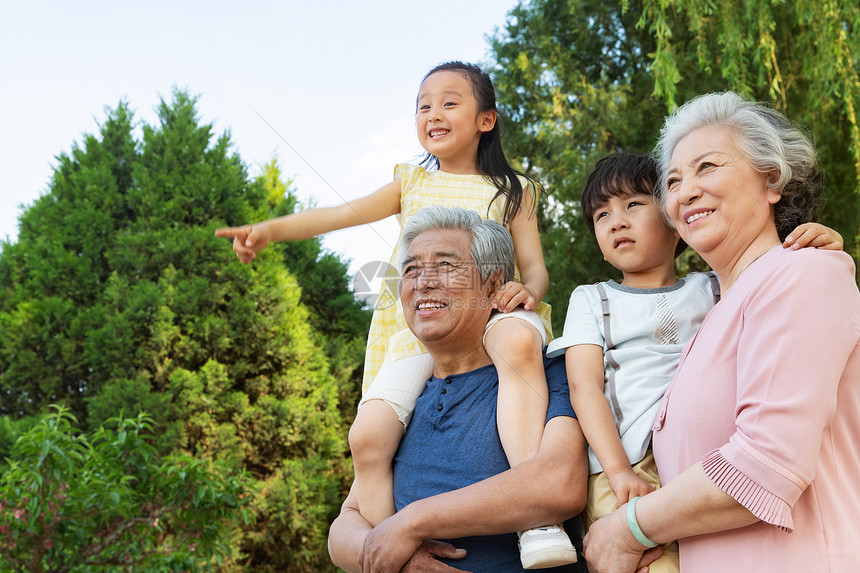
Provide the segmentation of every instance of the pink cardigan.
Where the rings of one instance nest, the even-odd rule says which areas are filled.
[[[727,572],[860,572],[860,331],[860,301],[853,262],[846,253],[805,249],[796,252],[775,247],[750,266],[708,315],[696,336],[688,343],[675,377],[664,397],[654,428],[653,449],[663,484],[700,460],[709,478],[763,521],[747,527],[680,540],[681,570],[690,573]]]

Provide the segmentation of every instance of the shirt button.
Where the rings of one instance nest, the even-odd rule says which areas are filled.
[[[441,389],[441,394],[445,394],[447,391],[446,387]]]
[[[440,412],[443,410],[443,407],[440,403],[437,407],[437,411],[441,411]]]
[[[448,384],[451,384],[452,380],[451,382],[451,379],[447,379],[444,381]]]

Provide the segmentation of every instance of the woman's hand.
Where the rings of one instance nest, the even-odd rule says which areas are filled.
[[[583,541],[585,555],[590,573],[644,573],[648,571],[647,566],[662,555],[662,550],[660,546],[647,550],[635,539],[627,524],[625,507],[593,523]]]

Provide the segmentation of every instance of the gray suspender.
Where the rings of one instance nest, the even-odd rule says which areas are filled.
[[[714,298],[714,304],[716,305],[720,300],[721,294],[719,280],[714,272],[711,271],[706,273],[709,278]]]
[[[601,283],[595,283],[601,299],[601,306],[603,318],[605,348],[604,357],[611,369],[608,373],[606,382],[609,392],[610,404],[616,419],[616,423],[620,428],[623,418],[623,416],[617,396],[615,386],[615,373],[620,367],[613,357],[612,352],[616,347],[611,337],[610,312],[608,298],[604,285]],[[715,304],[719,302],[721,297],[719,280],[715,273],[709,272],[705,274],[709,277]]]
[[[604,329],[604,336],[607,352],[613,350],[615,346],[611,338],[610,319],[610,315],[608,299],[603,283],[595,283],[600,296]],[[709,279],[714,299],[714,305],[720,301],[721,295],[719,279],[714,272],[711,271],[706,273]]]
[[[604,357],[611,369],[608,373],[606,384],[608,388],[609,401],[613,411],[617,426],[619,428],[624,418],[617,396],[615,377],[615,373],[620,367],[613,357],[612,352],[615,346],[611,339],[610,316],[608,298],[603,283],[597,283],[596,286],[600,296],[604,328],[604,339],[606,347]]]
[[[603,283],[595,283],[600,296],[604,329],[604,336],[607,352],[614,349],[615,346],[611,339],[610,316],[608,298]],[[714,272],[707,272],[714,299],[714,305],[720,301],[721,295],[719,279]]]
[[[601,283],[597,283],[596,286],[600,296],[601,300],[604,330],[604,338],[607,351],[614,349],[614,344],[611,339],[610,322],[610,314],[608,300],[604,285]]]

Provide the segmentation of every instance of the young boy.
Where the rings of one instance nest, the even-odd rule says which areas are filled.
[[[577,287],[572,294],[562,336],[551,342],[546,353],[550,357],[565,353],[572,402],[589,446],[589,478],[585,522],[586,529],[596,520],[614,511],[635,497],[645,495],[661,486],[650,449],[652,426],[662,397],[679,363],[682,347],[695,333],[707,313],[719,299],[719,283],[714,273],[693,273],[682,279],[675,278],[674,260],[686,247],[665,219],[653,193],[657,183],[656,164],[648,155],[613,154],[600,160],[586,180],[581,199],[582,213],[606,260],[624,274],[621,284],[611,281]],[[842,239],[836,232],[816,224],[806,224],[793,231],[784,244],[793,248],[809,245],[842,249]],[[679,571],[677,543],[665,545],[663,556],[649,566],[652,573]]]

